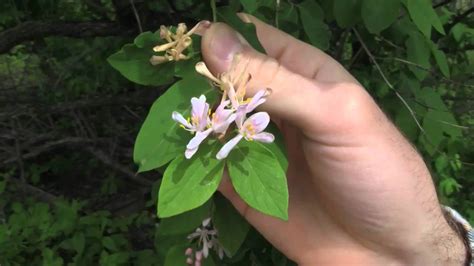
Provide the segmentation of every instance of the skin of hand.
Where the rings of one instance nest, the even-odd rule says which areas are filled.
[[[224,178],[219,190],[252,225],[277,248],[300,265],[462,265],[465,259],[465,249],[462,241],[444,219],[430,174],[421,157],[390,121],[363,87],[336,61],[321,51],[248,15],[240,14],[242,20],[256,24],[257,35],[267,55],[255,51],[239,34],[223,23],[213,23],[202,35],[202,51],[204,60],[211,71],[217,74],[228,70],[235,55],[241,57],[237,65],[237,72],[245,68],[252,76],[247,93],[252,96],[260,88],[271,88],[272,93],[260,109],[269,113],[284,135],[289,163],[287,174],[289,190],[289,220],[285,221],[264,215],[245,204],[236,193],[229,178]]]

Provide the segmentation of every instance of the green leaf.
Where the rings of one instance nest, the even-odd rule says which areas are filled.
[[[256,34],[256,29],[254,24],[250,23],[245,23],[238,17],[236,13],[237,11],[228,6],[224,6],[217,9],[217,15],[219,20],[224,22],[240,33],[250,44],[253,48],[260,52],[264,53],[265,51],[261,45]]]
[[[437,64],[443,75],[448,78],[450,77],[450,71],[446,55],[443,51],[438,49],[436,45],[437,44],[431,43],[431,50]]]
[[[425,135],[423,136],[425,140],[424,144],[427,151],[431,154],[435,152],[444,139],[448,137],[455,138],[463,136],[460,128],[456,126],[457,122],[453,114],[449,110],[437,92],[430,88],[424,88],[421,93],[420,99],[426,107],[427,106],[428,110],[423,119],[423,127],[425,131]]]
[[[438,16],[432,6],[432,1],[428,0],[406,0],[406,6],[411,18],[418,28],[427,38],[431,38],[431,25],[440,33],[445,34],[442,24]]]
[[[344,28],[348,28],[354,26],[357,21],[359,20],[361,11],[361,0],[334,0],[333,9],[334,16],[337,23],[340,27]]]
[[[42,265],[45,266],[59,266],[63,265],[63,259],[60,257],[56,255],[54,251],[48,248],[44,248],[42,251],[42,260],[43,258]]]
[[[416,77],[420,80],[425,79],[429,72],[425,69],[430,69],[430,60],[431,50],[429,46],[425,37],[419,33],[414,32],[410,34],[410,37],[406,40],[405,44],[407,48],[407,59],[411,62],[416,64],[420,66],[409,66],[409,68]]]
[[[400,0],[384,0],[383,3],[379,0],[363,0],[362,4],[362,8],[361,12],[362,18],[366,27],[370,33],[377,34],[383,30],[387,28],[396,20],[399,15],[400,5]]]
[[[172,217],[161,219],[159,226],[159,233],[162,235],[172,235],[185,234],[194,231],[197,227],[201,225],[202,221],[210,216],[211,211],[210,209],[211,205],[211,200],[199,207],[194,209]]]
[[[271,151],[263,145],[253,142],[242,141],[230,154],[228,158],[228,167],[230,176],[235,189],[244,201],[252,207],[260,212],[286,220],[288,219],[288,192],[286,176],[277,159]]]
[[[188,266],[188,264],[186,264],[186,260],[185,251],[188,247],[187,245],[176,245],[169,249],[165,259],[164,266]]]
[[[2,194],[5,190],[7,182],[6,180],[2,180],[1,182],[0,180],[0,194]]]
[[[230,202],[218,193],[215,197],[215,211],[213,216],[212,221],[214,225],[217,229],[219,234],[219,241],[224,247],[230,256],[234,256],[244,241],[250,228],[248,223],[235,209]]]
[[[133,44],[127,44],[118,52],[110,56],[107,60],[109,64],[121,73],[125,77],[131,81],[143,85],[152,86],[156,86],[170,83],[173,79],[174,65],[171,63],[167,63],[156,66],[153,66],[149,61],[152,55],[154,55],[152,48],[160,42],[159,35],[158,33],[144,32],[136,38]]]
[[[77,252],[78,255],[80,255],[83,253],[85,246],[85,237],[83,233],[81,232],[76,232],[71,240],[71,244],[73,249]]]
[[[265,144],[257,142],[256,143],[256,144],[261,145],[263,145],[271,151],[275,156],[284,172],[286,173],[286,172],[288,168],[288,162],[286,150],[286,146],[285,145],[283,136],[276,125],[272,122],[271,121],[269,125],[266,129],[266,131],[272,133],[275,137],[275,141],[271,143],[267,143]]]
[[[171,119],[171,115],[174,110],[183,113],[188,112],[190,108],[190,100],[193,96],[198,97],[202,94],[207,96],[208,102],[212,102],[217,93],[205,78],[198,75],[193,75],[176,83],[167,90],[159,99],[155,101],[137,136],[134,149],[134,162],[140,166],[138,172],[142,172],[154,169],[164,165],[180,154],[184,153],[186,144],[190,140],[192,136],[184,130],[180,128],[176,122]]]
[[[219,147],[219,142],[216,141],[211,144],[204,143],[200,145],[198,152],[190,159],[186,159],[183,155],[178,157],[169,165],[164,174],[163,180],[160,188],[158,200],[158,216],[162,218],[176,215],[200,206],[206,202],[216,191],[222,177],[224,166],[223,161],[215,160],[215,155]]]
[[[258,7],[258,1],[254,0],[240,0],[240,2],[242,5],[245,11],[249,13],[252,13],[256,11]]]
[[[329,47],[329,43],[331,32],[328,27],[324,22],[324,14],[322,8],[313,0],[306,0],[297,5],[300,15],[300,17],[302,22],[303,28],[311,43],[315,46],[323,50],[327,50]]]
[[[108,254],[105,250],[101,254],[100,261],[100,265],[103,266],[111,266],[122,265],[128,262],[129,260],[129,253],[127,252],[120,252],[112,254]]]
[[[407,137],[408,139],[412,140],[412,141],[417,139],[419,133],[419,129],[408,109],[403,105],[402,107],[402,104],[396,115],[395,119],[395,123]]]

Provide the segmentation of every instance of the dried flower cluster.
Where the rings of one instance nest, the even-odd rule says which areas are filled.
[[[196,153],[201,143],[208,137],[212,135],[220,139],[224,139],[227,135],[232,124],[235,124],[238,133],[226,143],[225,143],[216,156],[217,159],[221,160],[227,157],[230,151],[243,139],[250,141],[257,141],[269,143],[274,141],[274,137],[271,133],[263,132],[270,122],[270,118],[267,112],[261,112],[255,113],[247,117],[247,115],[255,110],[255,108],[264,103],[270,91],[269,89],[263,89],[259,91],[251,98],[246,98],[246,90],[251,77],[248,73],[235,74],[236,63],[234,62],[229,72],[224,73],[216,77],[211,73],[203,62],[196,63],[196,71],[205,76],[222,92],[222,96],[219,106],[212,112],[204,94],[198,98],[194,97],[191,100],[191,116],[186,120],[181,113],[175,112],[172,113],[172,119],[181,124],[181,127],[196,135],[186,145],[185,157],[189,159]]]
[[[150,58],[150,62],[152,65],[156,65],[172,61],[176,61],[188,59],[190,57],[183,52],[192,44],[192,40],[191,36],[199,27],[200,23],[194,26],[191,30],[187,31],[187,26],[183,23],[179,23],[174,34],[169,27],[163,26],[165,25],[160,26],[160,38],[166,42],[165,44],[158,45],[153,48],[153,51],[158,52],[164,52],[163,55],[154,55]]]

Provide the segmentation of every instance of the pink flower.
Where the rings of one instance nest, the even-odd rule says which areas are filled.
[[[197,151],[200,145],[205,138],[212,132],[212,128],[208,128],[209,120],[209,105],[206,101],[205,95],[201,95],[199,98],[193,97],[191,100],[192,109],[191,114],[191,118],[185,119],[180,113],[176,112],[172,112],[172,119],[181,124],[184,129],[196,134],[189,142],[186,147],[185,156],[189,160]]]
[[[265,143],[269,143],[274,141],[274,137],[272,133],[262,132],[268,126],[270,119],[268,113],[264,112],[259,112],[252,115],[243,122],[245,115],[245,109],[241,109],[237,115],[236,122],[239,130],[239,134],[235,137],[228,141],[220,150],[215,157],[219,160],[226,158],[232,149],[239,143],[242,138],[244,138],[249,141],[253,141],[253,140]]]
[[[220,134],[224,134],[227,130],[230,124],[236,119],[236,115],[233,110],[229,109],[225,109],[225,107],[230,103],[227,99],[227,101],[222,101],[220,105],[217,107],[216,111],[212,114],[210,124],[211,122],[211,127],[213,131],[214,132]]]

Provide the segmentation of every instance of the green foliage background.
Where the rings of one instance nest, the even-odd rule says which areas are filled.
[[[171,26],[184,21],[190,26],[202,19],[213,19],[209,1],[187,0],[165,1],[153,0],[7,0],[0,3],[0,265],[171,265],[183,255],[180,248],[188,234],[205,218],[208,204],[180,218],[190,222],[180,225],[179,220],[158,220],[156,216],[156,198],[162,174],[158,170],[137,175],[131,152],[136,135],[155,99],[165,91],[172,80],[171,72],[154,72],[154,68],[142,61],[134,63],[123,57],[114,58],[138,85],[128,81],[108,64],[107,58],[127,43],[131,43],[141,31],[154,31],[162,24]],[[217,19],[232,22],[228,9],[243,10],[330,54],[356,76],[394,122],[420,151],[431,171],[442,203],[454,207],[474,223],[474,192],[470,189],[474,184],[474,4],[468,0],[437,1],[421,0],[358,0],[256,0],[215,1],[219,9]],[[223,261],[213,260],[217,265],[288,265],[292,264],[259,235],[236,217],[234,226],[221,217],[213,217],[220,228],[241,228],[223,239],[236,254]],[[149,55],[129,45],[129,51],[147,62]],[[138,48],[154,46],[143,39],[134,42]],[[217,196],[215,207],[223,209],[228,202]],[[258,41],[249,39],[257,49]]]

